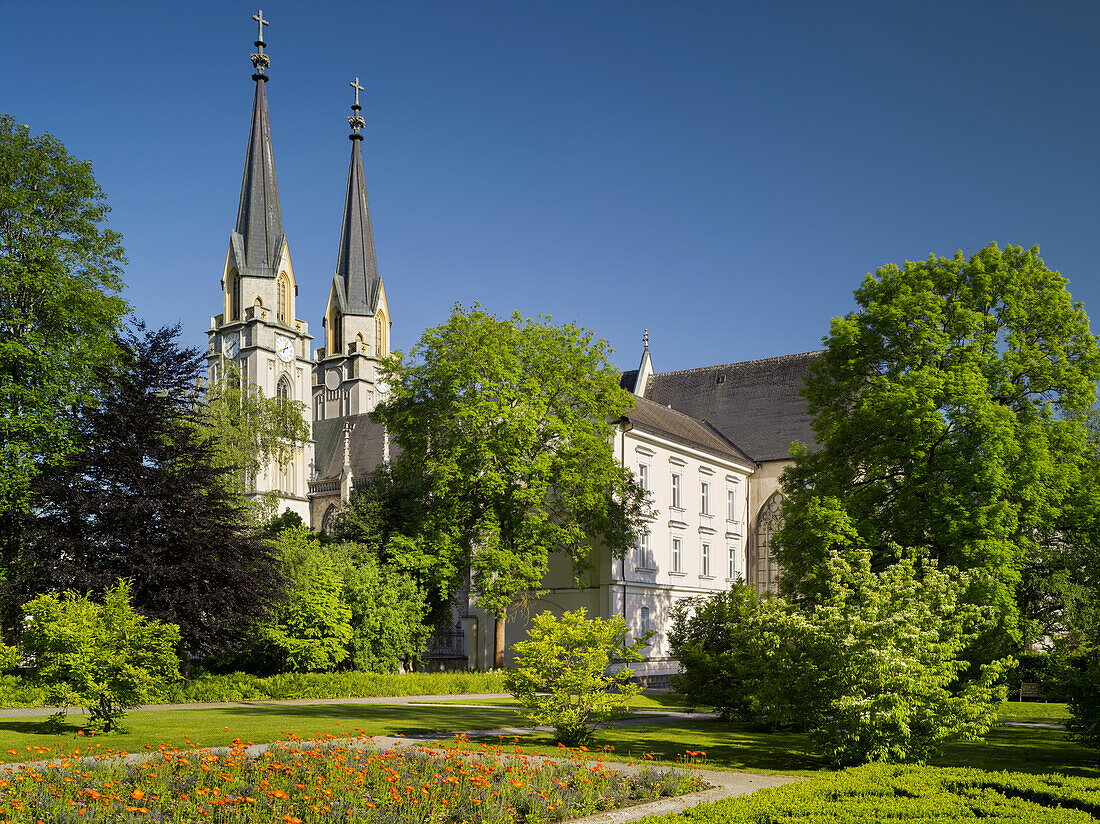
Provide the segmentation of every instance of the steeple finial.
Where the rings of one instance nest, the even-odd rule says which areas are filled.
[[[258,53],[251,55],[251,60],[255,70],[253,77],[254,80],[262,80],[266,81],[268,79],[264,70],[270,66],[270,61],[268,56],[264,53],[264,49],[267,45],[264,39],[263,27],[269,25],[269,21],[264,19],[262,15],[262,10],[259,10],[257,14],[252,15],[252,19],[258,23],[258,38],[254,44],[258,49]]]
[[[349,125],[353,132],[348,138],[352,140],[362,140],[363,136],[358,132],[365,127],[365,121],[359,113],[362,108],[359,103],[359,92],[366,88],[359,84],[359,79],[357,76],[354,81],[348,84],[355,89],[354,103],[351,107],[353,115],[348,118]]]
[[[648,329],[644,330],[643,338],[644,350],[648,352],[649,346],[649,338]]]

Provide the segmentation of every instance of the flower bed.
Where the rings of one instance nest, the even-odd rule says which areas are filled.
[[[494,824],[551,822],[705,788],[705,783],[689,771],[646,769],[633,773],[618,773],[598,759],[577,756],[553,761],[512,749],[483,745],[478,751],[411,746],[378,753],[367,737],[348,741],[294,741],[281,743],[256,756],[248,755],[246,743],[238,742],[226,753],[166,749],[143,763],[126,764],[114,753],[97,748],[55,763],[9,767],[0,784],[0,819],[23,823],[127,821],[312,824],[316,822],[460,822]]]

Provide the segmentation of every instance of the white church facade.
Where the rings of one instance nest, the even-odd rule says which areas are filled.
[[[669,613],[679,600],[725,590],[737,579],[749,580],[760,590],[774,589],[777,569],[770,542],[782,509],[778,481],[795,441],[813,445],[808,413],[799,393],[815,352],[661,373],[654,371],[647,335],[639,368],[622,374],[622,386],[635,395],[635,406],[617,422],[613,445],[615,457],[652,493],[653,515],[629,556],[619,559],[599,550],[585,581],[579,586],[566,559],[554,557],[542,590],[508,615],[507,646],[525,637],[529,617],[547,609],[557,613],[584,607],[590,616],[624,616],[633,633],[655,632],[637,673],[658,682],[678,669],[668,646]],[[336,267],[322,319],[323,341],[315,347],[306,322],[297,317],[297,283],[281,218],[266,90],[270,61],[264,50],[262,15],[253,16],[261,30],[253,60],[255,92],[240,200],[221,279],[221,312],[210,320],[207,376],[215,382],[232,366],[266,395],[300,402],[311,434],[286,466],[271,465],[256,478],[253,496],[276,492],[279,510],[292,509],[316,530],[327,529],[359,481],[392,458],[389,436],[369,415],[387,391],[378,374],[378,361],[389,353],[391,314],[376,258],[364,173],[358,79],[349,122],[351,153]],[[455,606],[455,631],[436,651],[436,666],[491,667],[496,624],[467,594]]]

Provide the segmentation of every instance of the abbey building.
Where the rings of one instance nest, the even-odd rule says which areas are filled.
[[[622,374],[622,386],[635,395],[635,406],[618,421],[612,449],[652,495],[653,515],[629,556],[620,560],[598,550],[592,569],[579,586],[565,558],[553,558],[541,591],[507,618],[507,646],[525,637],[530,614],[586,608],[590,616],[623,615],[635,633],[654,632],[645,661],[635,670],[657,682],[679,668],[667,645],[671,610],[678,601],[727,589],[735,580],[748,580],[761,591],[774,589],[777,571],[771,539],[781,516],[780,473],[788,463],[792,443],[814,444],[805,403],[799,394],[815,352],[661,373],[654,369],[647,334],[638,368]],[[260,30],[253,61],[254,102],[236,223],[231,233],[221,281],[222,313],[210,318],[208,364],[211,382],[232,373],[271,396],[300,402],[311,435],[286,466],[270,465],[254,479],[252,496],[276,493],[280,512],[289,507],[316,530],[326,530],[359,481],[392,458],[389,436],[369,415],[388,390],[378,374],[379,359],[388,355],[391,315],[376,257],[364,171],[358,77],[349,121],[350,159],[335,265],[327,305],[313,308],[322,316],[323,344],[315,347],[306,322],[297,317],[297,284],[281,216],[266,92],[269,64],[261,15],[254,15]],[[491,667],[496,624],[467,593],[455,604],[453,631],[432,651],[437,666]]]

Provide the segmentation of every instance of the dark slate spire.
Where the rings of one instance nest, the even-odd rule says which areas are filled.
[[[355,102],[352,107],[353,115],[348,118],[352,131],[348,138],[353,142],[336,272],[337,279],[342,283],[345,300],[344,313],[355,315],[372,315],[375,309],[378,274],[366,187],[361,148],[363,137],[359,130],[366,124],[360,115],[359,92],[362,88],[356,79],[350,84],[355,90]]]
[[[283,233],[265,88],[268,77],[264,70],[270,66],[269,57],[264,53],[263,26],[269,22],[262,18],[262,12],[251,17],[258,22],[260,34],[256,43],[259,52],[251,56],[255,72],[252,77],[256,85],[250,133],[235,232],[241,236],[241,249],[245,259],[241,262],[254,274],[274,274],[273,269],[283,241]]]

